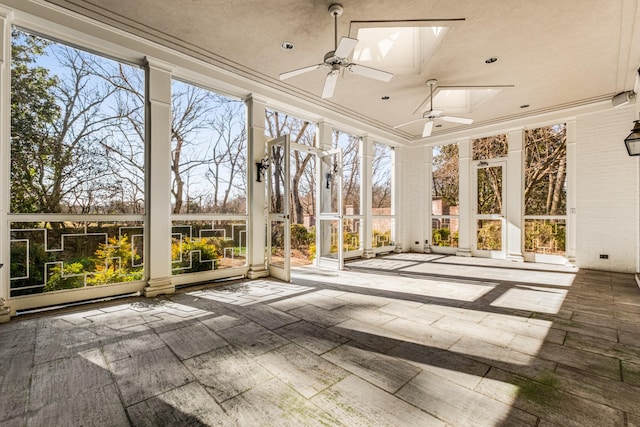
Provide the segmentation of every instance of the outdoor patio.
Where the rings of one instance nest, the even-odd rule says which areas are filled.
[[[640,426],[640,292],[633,275],[583,270],[571,267],[422,254],[397,254],[347,264],[348,271],[338,273],[309,267],[294,269],[292,284],[265,279],[186,288],[173,295],[151,299],[135,297],[19,316],[0,327],[0,424],[4,426],[111,426],[262,425],[281,426],[332,425],[411,426],[445,425],[458,426]]]

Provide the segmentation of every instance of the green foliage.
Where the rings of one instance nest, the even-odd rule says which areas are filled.
[[[502,246],[502,230],[500,221],[487,220],[489,221],[483,221],[480,227],[477,231],[477,248],[480,250],[501,250]]]
[[[48,279],[44,289],[45,292],[67,289],[80,288],[84,286],[84,280],[86,272],[85,267],[82,262],[74,262],[70,263],[65,263],[63,267],[56,265],[51,270],[51,274]]]
[[[557,223],[551,220],[525,220],[525,251],[530,252],[545,254],[564,255],[566,246],[566,223]]]
[[[291,224],[291,249],[307,249],[311,243],[315,241],[315,234],[310,233],[304,225],[300,224]]]
[[[432,245],[436,246],[447,247],[458,247],[458,232],[452,233],[449,228],[439,228],[433,230],[432,237]]]
[[[391,239],[391,230],[383,231],[377,230],[373,230],[373,238],[372,247],[378,247],[387,246],[392,244]]]
[[[172,241],[173,274],[180,274],[204,271],[211,271],[216,269],[216,260],[222,258],[225,247],[233,247],[234,243],[231,239],[226,240],[214,237],[206,238],[185,238],[181,241],[176,239]]]
[[[141,257],[133,248],[126,235],[118,237],[110,237],[107,242],[100,245],[91,258],[86,258],[67,261],[61,267],[59,264],[52,267],[44,288],[44,292],[84,287],[86,282],[86,286],[97,286],[107,284],[135,281],[143,279],[143,267],[133,265],[141,261]]]

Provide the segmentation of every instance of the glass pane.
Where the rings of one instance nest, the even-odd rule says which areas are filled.
[[[476,139],[472,143],[472,160],[484,160],[508,156],[508,139],[506,134]]]
[[[319,255],[322,257],[335,258],[337,259],[338,255],[338,250],[341,239],[339,235],[339,220],[320,220],[320,226],[323,227],[323,234],[322,234],[327,241],[322,245],[322,251]]]
[[[566,215],[566,195],[567,191],[566,182],[566,127],[564,123],[525,131],[525,187],[524,191],[525,209],[525,215]]]
[[[493,250],[498,251],[502,249],[502,220],[478,220],[477,225],[477,250]]]
[[[214,270],[242,266],[246,264],[246,221],[240,220],[213,220],[209,221],[174,221],[172,227],[172,274],[180,274]]]
[[[344,235],[343,242],[343,247],[345,252],[358,250],[361,249],[361,241],[360,236],[361,230],[360,228],[361,222],[360,218],[352,218],[348,219],[343,219],[343,231]]]
[[[458,144],[433,147],[432,180],[432,215],[457,215],[459,203],[459,165]]]
[[[395,244],[393,232],[394,218],[373,218],[372,221],[373,236],[372,247],[378,247],[389,246]]]
[[[338,213],[339,206],[338,202],[339,192],[337,176],[338,164],[339,160],[337,155],[328,155],[321,157],[321,168],[323,180],[320,191],[319,197],[321,197],[320,203],[321,207],[321,213]]]
[[[284,239],[285,233],[284,222],[280,221],[271,221],[271,242],[270,265],[278,267],[284,269],[284,264],[285,244]]]
[[[343,207],[345,215],[360,215],[361,167],[360,149],[361,137],[334,130],[333,133],[333,147],[342,149],[343,190]]]
[[[432,217],[432,246],[449,247],[458,247],[459,225],[459,218],[457,217],[444,218],[440,217]]]
[[[479,168],[477,171],[477,184],[478,214],[502,214],[502,166],[491,166],[493,167]]]
[[[172,182],[171,189],[173,213],[229,213],[242,214],[246,213],[246,151],[247,147],[246,126],[246,108],[243,101],[232,99],[203,88],[173,79],[172,84],[172,125],[171,129],[172,159],[171,166]]]
[[[539,219],[525,219],[525,251],[541,254],[558,255],[564,256],[566,245],[566,220],[562,219],[553,220]]]
[[[142,222],[66,222],[11,222],[10,253],[10,297],[61,290],[143,280],[143,258],[144,228]]]
[[[285,170],[284,148],[281,146],[272,146],[269,157],[270,157],[270,166],[269,170],[270,174],[269,184],[271,188],[269,193],[270,195],[270,212],[275,213],[285,213],[285,197],[286,185]]]
[[[291,185],[291,222],[295,224],[304,224],[306,220],[312,222],[315,215],[315,202],[316,198],[315,189],[315,155],[301,151],[291,150],[290,179]],[[290,135],[290,142],[310,146],[315,146],[317,124],[277,111],[265,110],[265,135],[269,141],[284,135]],[[276,200],[271,201],[277,204],[277,195],[282,193],[271,193],[276,196]],[[272,154],[279,158],[282,154],[278,152]]]
[[[77,214],[144,213],[144,99],[144,72],[141,68],[122,63],[12,28],[11,73],[11,166],[10,211],[17,213],[62,213]]]
[[[372,168],[372,175],[373,179],[372,186],[372,210],[374,215],[387,215],[394,214],[391,212],[392,204],[392,183],[393,161],[393,151],[391,147],[382,144],[374,143],[374,154]]]

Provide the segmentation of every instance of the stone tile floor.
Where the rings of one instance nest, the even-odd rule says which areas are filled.
[[[417,254],[399,254],[347,264],[349,270],[339,273],[310,268],[295,269],[292,284],[266,279],[187,288],[173,295],[153,299],[131,298],[19,317],[0,327],[0,424],[4,426],[193,426],[197,425],[290,426],[325,425],[368,426],[515,426],[640,426],[640,292],[632,275],[582,270],[570,267]]]

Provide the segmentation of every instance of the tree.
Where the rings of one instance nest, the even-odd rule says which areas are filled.
[[[123,154],[130,155],[116,149],[114,142],[125,138],[128,127],[124,124],[130,111],[142,108],[131,103],[119,102],[118,95],[122,93],[122,78],[124,68],[112,61],[17,30],[12,31],[12,142],[11,146],[12,180],[12,212],[63,213],[98,213],[111,210],[113,195],[121,192],[123,177],[135,181],[134,175],[123,166]],[[46,56],[53,65],[49,68],[40,65]],[[131,162],[142,161],[134,156],[126,158]],[[134,203],[128,202],[129,208],[121,208],[130,211]],[[127,104],[129,111],[117,108]],[[143,148],[143,140],[137,140],[137,145]],[[50,76],[55,70],[56,76]],[[108,79],[104,74],[108,70]]]
[[[432,182],[433,180],[432,194],[433,198],[441,198],[447,206],[458,206],[459,194],[459,157],[457,144],[451,144],[434,148],[434,153],[432,165]]]
[[[566,129],[565,125],[553,125],[525,131],[525,186],[524,195],[526,215],[566,215]]]

